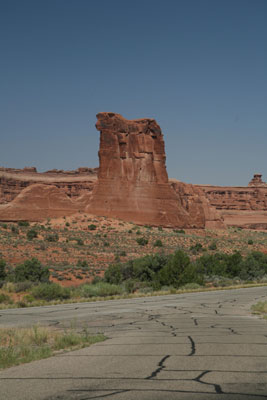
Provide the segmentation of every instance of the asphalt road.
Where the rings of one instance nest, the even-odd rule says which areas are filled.
[[[101,332],[108,336],[109,340],[78,351],[60,354],[52,358],[8,369],[0,372],[0,400],[67,400],[112,399],[121,400],[142,399],[149,400],[168,399],[228,400],[263,399],[267,397],[267,322],[250,314],[250,305],[260,300],[267,300],[267,287],[235,290],[165,296],[113,301],[0,311],[0,326],[9,326],[30,325],[38,322],[45,325],[67,326],[71,323],[81,328],[85,327],[92,333]]]

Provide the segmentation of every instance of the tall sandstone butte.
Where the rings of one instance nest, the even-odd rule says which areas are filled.
[[[100,166],[98,174],[98,181],[93,190],[91,201],[86,210],[92,214],[108,216],[134,222],[140,224],[160,225],[170,227],[194,227],[203,228],[205,224],[205,217],[201,201],[198,202],[197,211],[192,215],[183,206],[179,194],[175,192],[169,182],[165,164],[165,152],[163,135],[159,126],[154,119],[147,119],[127,120],[117,113],[103,112],[97,115],[96,127],[100,132],[100,145],[99,156]]]

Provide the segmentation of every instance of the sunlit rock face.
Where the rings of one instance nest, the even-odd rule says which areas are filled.
[[[163,135],[159,126],[154,119],[147,119],[127,120],[118,114],[105,112],[97,115],[96,127],[100,132],[100,145],[99,156],[100,164],[97,183],[93,191],[92,200],[87,210],[94,214],[110,216],[137,223],[175,227],[205,227],[203,219],[195,221],[183,207],[179,198],[168,181],[168,177],[165,164],[165,151]]]

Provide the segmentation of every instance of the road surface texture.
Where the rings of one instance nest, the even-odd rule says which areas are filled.
[[[43,325],[67,326],[72,320],[81,329],[87,326],[89,333],[102,332],[108,337],[106,341],[78,351],[59,354],[55,357],[8,369],[0,372],[0,400],[69,400],[110,399],[123,400],[142,399],[149,400],[168,399],[228,400],[263,399],[267,397],[267,321],[250,314],[250,305],[261,300],[267,300],[267,287],[226,291],[208,292],[90,303],[86,303],[0,311],[0,326],[13,326],[30,325],[38,322]]]

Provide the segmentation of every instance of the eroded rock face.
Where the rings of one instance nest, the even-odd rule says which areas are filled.
[[[0,168],[0,204],[7,204],[12,201],[27,187],[36,184],[40,184],[53,185],[60,189],[71,198],[76,198],[93,190],[93,186],[97,178],[97,169],[89,168],[84,167],[74,171],[66,171],[58,172],[57,170],[53,170],[54,172],[37,173],[36,168],[33,167],[29,168],[20,169],[4,168]]]
[[[218,214],[224,219],[224,223],[228,226],[235,226],[252,229],[267,229],[267,187],[263,186],[253,185],[246,187],[225,187],[205,185],[195,186],[202,191],[209,202],[213,209],[215,208]]]
[[[154,119],[125,120],[121,115],[112,113],[98,113],[96,127],[100,132],[100,145],[99,156],[100,164],[98,180],[92,194],[92,201],[87,208],[88,212],[98,215],[110,216],[141,224],[159,225],[173,227],[197,227],[201,228],[205,226],[205,218],[191,214],[182,204],[181,198],[175,192],[169,182],[165,164],[165,152],[163,135],[159,126]]]
[[[168,183],[168,178],[165,165],[165,152],[163,136],[160,128],[154,119],[125,120],[121,115],[112,113],[99,113],[97,116],[98,120],[95,127],[101,132],[100,139],[100,148],[99,152],[100,168],[98,176],[99,179],[119,179],[128,182]]]
[[[215,207],[212,207],[209,201],[202,190],[191,184],[189,184],[172,179],[171,178],[170,182],[176,194],[178,199],[181,203],[182,207],[189,213],[191,220],[191,227],[197,227],[202,226],[208,229],[221,229],[226,228],[222,216],[218,212]]]
[[[39,184],[32,184],[21,191],[14,200],[7,204],[0,206],[0,220],[5,221],[17,221],[21,220],[36,221],[41,221],[47,218],[51,218],[69,215],[84,209],[86,203],[90,202],[90,198],[86,199],[82,196],[74,200],[69,197],[60,189],[53,185]]]
[[[263,182],[262,179],[262,174],[254,174],[254,175],[252,179],[249,183],[248,186],[262,186],[267,188],[267,183]]]

